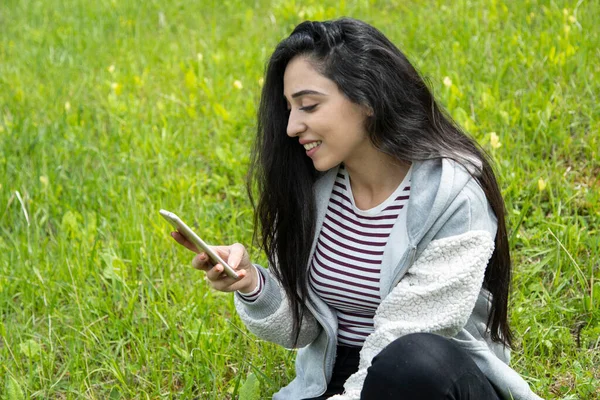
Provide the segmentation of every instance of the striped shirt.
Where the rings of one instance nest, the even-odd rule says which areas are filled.
[[[313,290],[330,306],[335,310],[338,318],[338,343],[342,345],[362,347],[365,338],[373,332],[373,319],[375,312],[381,301],[379,284],[384,248],[395,223],[409,199],[410,189],[410,178],[409,174],[395,191],[383,203],[369,210],[360,210],[355,206],[347,172],[342,166],[337,175],[311,264],[309,274],[309,283]]]

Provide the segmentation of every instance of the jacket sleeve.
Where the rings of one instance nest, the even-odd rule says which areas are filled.
[[[305,308],[297,343],[294,344],[294,336],[292,330],[292,311],[284,292],[275,278],[265,268],[255,265],[265,279],[265,284],[261,293],[255,301],[251,302],[245,301],[237,292],[234,298],[235,306],[240,317],[248,329],[261,339],[278,344],[286,348],[303,347],[314,341],[322,328],[308,309]]]
[[[399,337],[416,332],[430,332],[449,337],[458,333],[467,321],[472,311],[482,284],[486,267],[494,248],[494,244],[491,234],[485,230],[476,230],[432,241],[429,244],[399,283],[381,303],[374,318],[374,331],[366,340],[360,353],[359,371],[349,377],[344,386],[345,393],[331,398],[337,400],[350,400],[359,399],[365,377],[373,358],[385,347]]]

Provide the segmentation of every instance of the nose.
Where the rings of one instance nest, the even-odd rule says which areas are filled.
[[[305,123],[302,119],[301,115],[293,110],[291,110],[289,114],[288,122],[286,132],[288,136],[293,137],[297,136],[301,133],[305,131],[307,127]]]

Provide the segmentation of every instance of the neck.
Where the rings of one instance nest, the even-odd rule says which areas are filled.
[[[375,207],[383,202],[391,195],[404,179],[410,167],[411,163],[398,160],[380,151],[373,148],[373,151],[369,151],[362,155],[359,159],[345,161],[345,167],[348,172],[353,195],[356,206],[361,209],[367,209]]]

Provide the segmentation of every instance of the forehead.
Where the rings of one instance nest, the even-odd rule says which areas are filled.
[[[318,72],[306,57],[294,57],[288,64],[285,70],[284,77],[284,94],[287,99],[291,100],[293,94],[306,90],[314,90],[326,94],[330,94],[338,89],[335,83]]]

